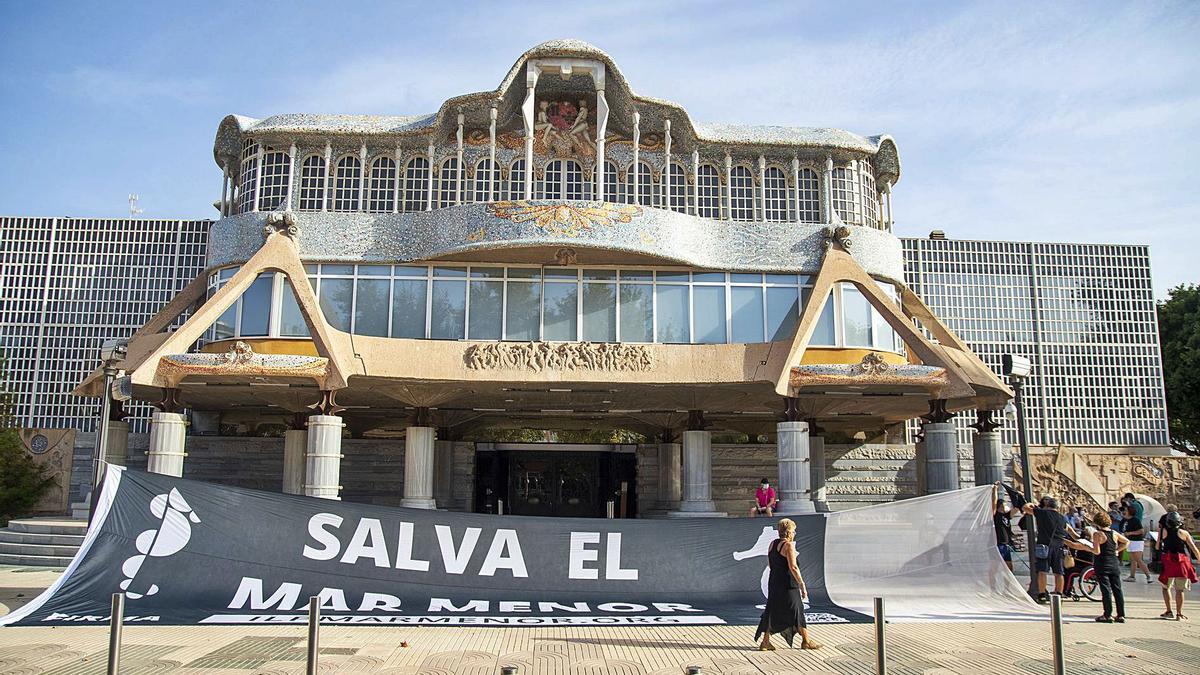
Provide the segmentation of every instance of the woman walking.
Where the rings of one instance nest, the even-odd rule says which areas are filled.
[[[1147,583],[1153,582],[1147,563],[1143,560],[1145,531],[1141,518],[1137,514],[1137,510],[1132,506],[1128,504],[1123,508],[1124,516],[1121,529],[1123,534],[1129,541],[1128,550],[1130,558],[1130,575],[1126,580],[1131,582],[1136,581],[1136,575],[1139,569],[1145,574]]]
[[[1090,546],[1069,539],[1064,542],[1070,548],[1082,551],[1090,551],[1094,556],[1094,574],[1101,591],[1104,615],[1096,618],[1096,622],[1111,623],[1124,623],[1125,608],[1121,582],[1121,574],[1118,556],[1129,545],[1129,539],[1111,529],[1112,521],[1109,515],[1103,511],[1097,511],[1092,518],[1098,529],[1092,532]],[[1115,600],[1116,617],[1112,615]]]
[[[1200,558],[1200,551],[1189,533],[1181,529],[1181,521],[1178,513],[1169,513],[1163,523],[1164,527],[1160,534],[1162,570],[1158,578],[1163,588],[1162,592],[1166,610],[1160,617],[1166,619],[1173,618],[1178,621],[1184,621],[1188,618],[1182,613],[1185,592],[1190,589],[1191,583],[1197,581],[1197,574],[1191,563],[1190,554]],[[1175,598],[1175,611],[1173,615],[1170,600],[1173,591]]]
[[[794,545],[796,525],[791,519],[785,518],[779,521],[776,527],[779,538],[772,542],[768,555],[769,576],[767,601],[755,637],[756,641],[761,634],[760,651],[771,651],[775,649],[770,640],[771,634],[781,634],[791,647],[796,633],[800,633],[802,640],[801,649],[817,649],[822,646],[810,638],[806,624],[803,600],[808,594],[796,560],[797,554]]]

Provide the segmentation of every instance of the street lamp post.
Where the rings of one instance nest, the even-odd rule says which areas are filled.
[[[101,478],[100,470],[107,453],[109,424],[112,410],[112,386],[118,372],[118,364],[124,360],[127,352],[127,341],[122,339],[110,339],[103,342],[101,349],[102,369],[104,380],[99,420],[98,420],[92,467],[92,486],[88,521],[90,525],[98,501]]]
[[[1024,381],[1031,372],[1031,361],[1027,358],[1006,353],[1002,358],[1002,371],[1010,380],[1014,393],[1018,432],[1018,437],[1022,466],[1024,492],[1027,500],[1033,501],[1032,475],[1027,438],[1027,429],[1022,395]],[[1031,514],[1024,516],[1026,533],[1028,533],[1027,550],[1030,577],[1028,592],[1035,597],[1038,592],[1036,565],[1036,532],[1035,519]]]

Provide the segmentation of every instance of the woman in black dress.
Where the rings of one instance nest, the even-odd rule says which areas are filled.
[[[1098,511],[1093,516],[1093,521],[1099,529],[1092,532],[1090,545],[1068,539],[1064,542],[1069,548],[1090,552],[1094,555],[1094,574],[1102,595],[1104,614],[1096,619],[1097,622],[1110,623],[1124,623],[1125,606],[1121,583],[1121,574],[1118,555],[1128,546],[1129,539],[1111,529],[1112,522],[1110,517],[1105,511]],[[1116,617],[1112,616],[1115,601]]]
[[[791,647],[796,633],[802,636],[801,649],[818,649],[821,645],[810,638],[806,625],[803,600],[807,595],[807,590],[796,561],[794,542],[796,526],[793,520],[783,518],[777,524],[778,539],[772,542],[768,555],[769,576],[767,601],[755,637],[756,641],[761,634],[760,651],[775,650],[770,640],[771,634],[781,634]]]

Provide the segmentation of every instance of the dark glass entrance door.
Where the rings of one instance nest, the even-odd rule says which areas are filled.
[[[583,517],[604,517],[606,509],[606,499],[600,494],[601,462],[606,453],[590,452],[554,452],[517,451],[508,453],[508,511],[515,515]]]

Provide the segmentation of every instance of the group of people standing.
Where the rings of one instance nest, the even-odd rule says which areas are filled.
[[[1054,574],[1056,594],[1064,593],[1067,555],[1069,550],[1090,553],[1093,557],[1094,576],[1101,591],[1104,614],[1095,621],[1123,623],[1125,619],[1120,556],[1128,550],[1130,561],[1130,575],[1125,581],[1135,581],[1137,572],[1142,571],[1150,583],[1154,581],[1144,558],[1147,528],[1143,520],[1144,506],[1130,493],[1119,502],[1110,503],[1108,511],[1097,511],[1088,518],[1083,516],[1080,508],[1061,509],[1053,497],[1044,495],[1038,504],[1024,503],[1020,495],[1006,487],[1013,499],[1014,508],[1009,509],[1003,500],[998,500],[994,521],[998,550],[1011,571],[1013,534],[1010,517],[1019,513],[1033,516],[1036,535],[1034,555],[1039,603],[1049,603],[1048,576]],[[1184,595],[1198,578],[1191,561],[1192,555],[1200,559],[1200,551],[1190,533],[1182,529],[1182,518],[1174,505],[1168,505],[1167,512],[1159,520],[1157,548],[1162,569],[1156,580],[1161,584],[1166,611],[1159,617],[1181,621],[1188,620],[1183,613]]]

